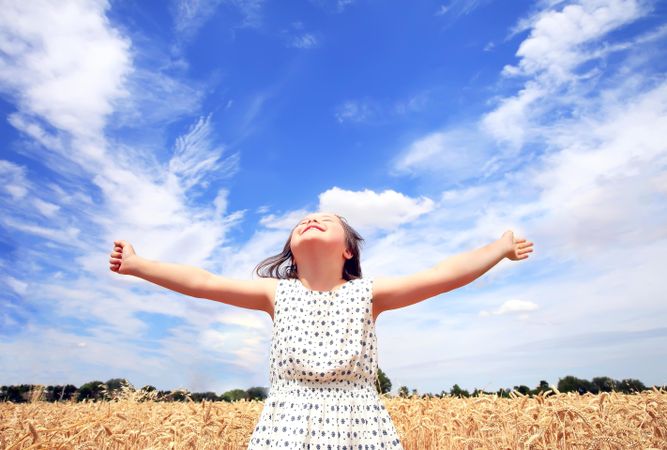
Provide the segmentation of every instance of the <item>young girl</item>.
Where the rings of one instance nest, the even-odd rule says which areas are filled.
[[[524,239],[515,239],[511,231],[506,231],[499,240],[476,250],[454,256],[429,269],[408,276],[363,278],[360,263],[361,236],[339,215],[321,212],[306,215],[293,229],[281,253],[263,261],[254,269],[260,278],[253,280],[235,280],[216,275],[195,267],[147,260],[136,255],[131,244],[117,239],[110,260],[110,269],[116,273],[133,275],[186,295],[219,301],[231,305],[265,311],[273,319],[273,334],[270,355],[270,391],[249,442],[248,450],[276,448],[287,449],[403,449],[396,430],[375,389],[377,370],[376,318],[381,312],[405,307],[470,283],[503,259],[524,260],[534,245]]]

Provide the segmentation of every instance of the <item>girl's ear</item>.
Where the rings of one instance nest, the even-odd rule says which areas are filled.
[[[348,250],[350,249],[346,249],[343,254],[345,258],[349,260],[350,259],[353,257],[352,253]]]

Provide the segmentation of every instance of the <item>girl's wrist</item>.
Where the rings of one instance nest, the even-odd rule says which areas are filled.
[[[141,277],[142,269],[148,261],[135,254],[130,257],[124,262],[126,274]]]
[[[494,243],[497,245],[498,249],[502,256],[502,259],[504,259],[509,255],[513,248],[510,242],[506,239],[500,238]]]

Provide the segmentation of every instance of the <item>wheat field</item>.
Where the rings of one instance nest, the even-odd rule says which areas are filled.
[[[495,450],[534,449],[667,449],[667,391],[654,389],[631,395],[618,393],[586,394],[563,393],[549,391],[531,398],[512,391],[509,399],[487,394],[478,397],[410,398],[382,396],[381,400],[395,423],[405,450],[430,449],[478,449]],[[125,392],[108,402],[48,403],[33,397],[31,402],[22,404],[0,403],[0,449],[27,449],[245,449],[263,406],[260,401],[214,402],[156,402],[149,398],[140,398],[135,392]]]

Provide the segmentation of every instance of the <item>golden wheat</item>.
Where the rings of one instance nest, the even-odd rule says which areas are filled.
[[[512,392],[509,399],[490,394],[467,398],[380,397],[396,426],[405,450],[485,449],[490,450],[539,449],[574,449],[589,450],[616,449],[667,450],[667,392],[654,389],[631,395],[617,393],[587,394],[564,394],[551,391],[532,397]],[[110,402],[52,403],[41,402],[38,395],[34,395],[31,402],[22,404],[0,403],[0,449],[245,449],[263,406],[260,401],[214,402],[156,402],[153,394],[125,389]]]

